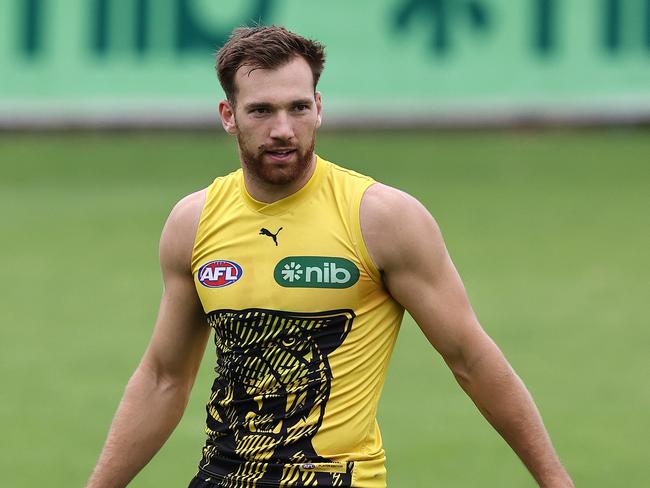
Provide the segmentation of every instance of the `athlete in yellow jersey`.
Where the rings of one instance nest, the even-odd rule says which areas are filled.
[[[124,487],[160,448],[182,416],[211,328],[216,348],[216,375],[207,407],[206,440],[197,476],[189,483],[192,488],[334,487],[377,488],[386,486],[383,449],[375,415],[387,365],[405,307],[409,311],[474,402],[522,460],[541,487],[573,487],[555,452],[532,399],[501,353],[479,325],[432,216],[412,197],[320,158],[314,154],[315,133],[321,122],[321,95],[314,91],[324,64],[323,46],[278,27],[238,28],[217,56],[218,75],[227,97],[218,107],[225,131],[237,137],[242,168],[181,201],[171,213],[161,239],[161,261],[165,288],[152,340],[129,384],[88,487]]]
[[[312,176],[298,192],[269,204],[257,200],[247,191],[242,170],[216,180],[209,188],[197,231],[192,260],[192,273],[201,302],[215,333],[217,356],[217,376],[208,408],[207,442],[200,468],[204,477],[246,486],[292,484],[299,486],[385,486],[384,457],[375,415],[379,393],[404,309],[387,292],[365,246],[359,220],[360,200],[373,181],[316,157]]]

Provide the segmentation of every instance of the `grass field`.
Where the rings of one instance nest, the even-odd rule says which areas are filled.
[[[319,154],[405,190],[422,200],[437,218],[482,324],[499,344],[534,394],[557,448],[580,487],[650,486],[647,445],[650,434],[650,250],[650,131],[601,130],[578,132],[392,133],[324,133],[319,140]],[[161,290],[157,259],[158,232],[175,201],[238,165],[233,141],[212,133],[0,135],[0,273],[0,360],[2,375],[0,481],[2,487],[81,487],[95,462],[124,386],[147,343]],[[483,420],[411,320],[403,323],[380,406],[380,420],[388,455],[389,487],[531,487],[535,484],[505,444]],[[194,473],[203,441],[204,404],[208,395],[213,358],[209,349],[185,417],[165,447],[133,483],[133,487],[184,487]]]

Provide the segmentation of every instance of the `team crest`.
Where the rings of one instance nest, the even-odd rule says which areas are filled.
[[[239,280],[243,273],[241,266],[234,262],[226,260],[216,260],[203,264],[200,268],[197,274],[198,281],[204,286],[210,288],[218,288],[227,286],[232,284]]]

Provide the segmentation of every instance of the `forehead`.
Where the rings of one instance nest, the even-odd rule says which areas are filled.
[[[256,102],[281,103],[293,100],[308,98],[312,98],[314,94],[313,77],[309,64],[302,57],[297,57],[289,62],[275,69],[255,69],[245,65],[240,67],[235,74],[235,82],[237,90],[237,104],[243,104]]]

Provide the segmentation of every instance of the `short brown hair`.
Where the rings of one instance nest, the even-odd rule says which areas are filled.
[[[228,100],[234,103],[236,94],[235,75],[240,67],[247,66],[253,69],[274,69],[282,66],[297,56],[302,57],[310,66],[313,77],[314,91],[322,72],[325,61],[325,48],[321,43],[308,39],[289,31],[282,26],[267,26],[243,27],[234,29],[228,40],[218,52],[216,56],[216,67],[219,80]]]

